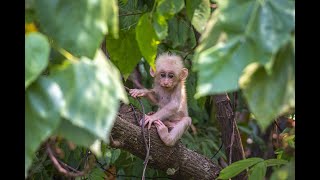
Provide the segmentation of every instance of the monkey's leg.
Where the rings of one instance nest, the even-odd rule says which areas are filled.
[[[167,127],[160,121],[159,120],[155,121],[155,124],[159,135],[161,140],[168,146],[174,146],[176,142],[180,139],[186,130],[191,124],[191,118],[189,117],[183,117],[173,128],[170,132],[169,132]]]

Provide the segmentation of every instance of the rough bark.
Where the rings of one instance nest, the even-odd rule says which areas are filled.
[[[179,141],[175,146],[171,147],[166,146],[160,139],[154,126],[150,130],[151,145],[150,152],[150,159],[147,166],[150,167],[162,170],[166,172],[170,167],[177,171],[172,177],[174,179],[208,179],[212,180],[218,177],[221,167],[206,157],[194,151],[188,149]],[[142,136],[141,129],[137,124],[135,120],[133,111],[130,106],[125,105],[121,105],[118,116],[116,119],[114,126],[111,132],[112,139],[115,143],[111,146],[125,150],[142,159],[145,160],[146,151]],[[138,119],[142,117],[141,113],[137,111]],[[149,135],[145,132],[147,140]]]
[[[222,141],[225,148],[225,152],[228,159],[228,163],[229,163],[230,157],[230,150],[232,150],[231,158],[231,163],[237,161],[244,159],[245,159],[244,151],[243,148],[240,135],[235,118],[234,112],[233,112],[230,100],[227,94],[222,94],[214,96],[215,104],[216,102],[217,112],[216,117],[219,123],[222,136]],[[240,180],[247,179],[246,172],[247,171],[245,171],[240,174],[232,179],[236,180]],[[233,142],[231,145],[232,139],[231,141],[232,135],[233,133]],[[232,145],[232,149],[231,148]]]

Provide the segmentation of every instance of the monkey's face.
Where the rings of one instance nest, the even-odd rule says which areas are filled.
[[[159,81],[161,87],[168,89],[170,89],[174,88],[177,84],[178,78],[173,71],[160,71],[158,74],[158,78],[157,78]]]

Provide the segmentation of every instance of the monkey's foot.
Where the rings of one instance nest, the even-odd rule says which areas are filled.
[[[166,125],[165,126],[161,120],[157,120],[155,121],[154,122],[154,123],[157,129],[157,131],[159,135],[161,140],[165,142],[167,139],[169,135],[168,129]]]

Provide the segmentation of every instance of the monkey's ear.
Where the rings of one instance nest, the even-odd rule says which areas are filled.
[[[180,79],[182,80],[186,80],[186,79],[188,75],[188,69],[186,68],[182,68],[180,75]]]
[[[150,67],[150,75],[153,77],[155,77],[155,70],[152,69],[154,68]]]

